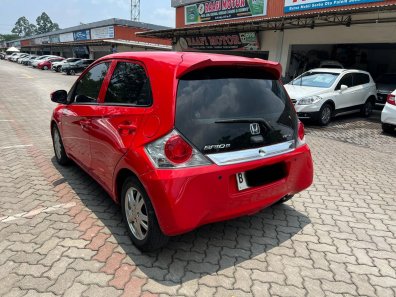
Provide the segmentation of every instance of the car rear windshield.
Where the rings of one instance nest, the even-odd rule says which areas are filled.
[[[211,67],[188,74],[180,80],[178,86],[176,110],[176,129],[199,150],[204,153],[213,153],[242,150],[270,145],[295,139],[297,123],[297,117],[283,87],[277,79],[265,71],[250,67]]]
[[[327,72],[306,72],[301,75],[289,83],[293,85],[312,87],[325,88],[329,88],[335,81],[339,75],[339,73]]]

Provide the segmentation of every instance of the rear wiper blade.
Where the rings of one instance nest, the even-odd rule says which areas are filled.
[[[219,120],[215,121],[215,123],[262,123],[267,129],[272,130],[273,130],[273,127],[265,120],[261,118],[237,118],[233,119],[229,119]]]

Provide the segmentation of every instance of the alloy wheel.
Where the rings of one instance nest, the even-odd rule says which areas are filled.
[[[139,240],[144,240],[148,234],[149,228],[148,214],[147,209],[142,193],[138,189],[131,187],[126,191],[125,204],[125,211],[127,218],[127,222],[130,229],[133,235]]]
[[[55,152],[57,158],[60,159],[62,158],[62,145],[60,140],[60,136],[58,130],[56,129],[54,129],[53,136],[54,140],[54,144]]]
[[[322,112],[321,117],[322,123],[328,123],[330,121],[331,115],[331,108],[329,106],[325,106]]]

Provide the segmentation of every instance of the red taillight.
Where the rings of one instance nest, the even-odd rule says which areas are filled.
[[[300,121],[299,120],[298,129],[298,136],[300,140],[303,140],[305,136],[305,131],[304,124]]]
[[[392,105],[396,105],[396,98],[395,98],[396,96],[391,94],[390,93],[387,97],[387,102]]]
[[[305,144],[305,130],[304,125],[300,120],[298,123],[298,134],[297,147],[301,146]]]
[[[166,157],[172,162],[178,164],[184,163],[185,162],[189,160],[192,156],[193,150],[191,146],[178,135],[175,135],[170,138],[165,144],[165,148],[164,149]]]

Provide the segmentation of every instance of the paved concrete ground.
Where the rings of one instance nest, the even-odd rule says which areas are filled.
[[[350,116],[339,119],[329,127],[323,128],[307,126],[307,140],[311,146],[316,170],[314,185],[284,205],[272,207],[252,216],[203,227],[191,233],[173,238],[168,246],[159,252],[143,255],[131,243],[120,220],[119,209],[96,183],[76,166],[59,167],[54,160],[49,131],[49,120],[53,105],[49,100],[49,93],[56,89],[68,89],[76,78],[32,69],[0,60],[0,296],[175,296],[381,296],[396,296],[396,204],[395,200],[396,176],[396,136],[382,134],[378,120],[378,111],[372,121]]]

